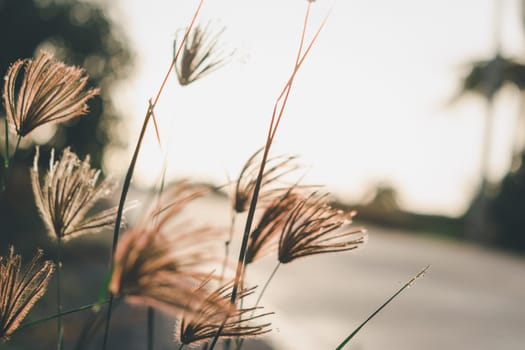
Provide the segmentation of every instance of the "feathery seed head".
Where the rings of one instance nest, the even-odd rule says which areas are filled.
[[[188,35],[183,48],[176,62],[175,67],[179,83],[184,86],[189,84],[205,76],[226,64],[234,54],[235,50],[229,50],[219,47],[219,43],[220,37],[226,28],[218,30],[214,29],[210,21],[205,27],[198,25],[192,28]],[[178,42],[182,41],[182,38],[178,39],[176,38],[174,42],[174,50],[178,49]],[[186,31],[178,31],[179,36]]]
[[[296,190],[296,186],[292,186],[289,190],[279,197],[274,199],[265,209],[257,224],[251,233],[248,242],[245,261],[248,264],[275,251],[278,244],[279,237],[283,229],[284,224],[290,212],[301,197]]]
[[[182,310],[194,312],[188,301],[193,297],[197,300],[204,300],[205,292],[195,292],[195,285],[204,279],[209,278],[212,265],[222,260],[213,254],[213,245],[221,243],[222,230],[207,226],[194,228],[186,221],[175,220],[185,205],[202,195],[202,189],[195,187],[188,187],[184,182],[167,194],[172,197],[168,205],[158,205],[135,227],[127,231],[119,242],[114,258],[114,269],[109,289],[113,294],[122,296],[131,303],[146,305],[160,309],[169,314],[178,315]]]
[[[53,60],[52,55],[44,51],[40,51],[35,59],[18,60],[10,66],[4,79],[4,86],[3,99],[9,123],[21,137],[25,136],[33,130],[43,124],[62,122],[84,114],[88,113],[87,101],[99,93],[99,89],[86,89],[88,77],[84,75],[84,69],[72,66],[68,66],[61,62]],[[20,79],[19,75],[23,69],[24,73]]]
[[[91,168],[89,155],[82,161],[68,147],[64,150],[59,161],[54,161],[54,149],[51,153],[49,168],[44,177],[43,184],[40,180],[38,164],[39,156],[39,149],[37,147],[33,166],[30,172],[32,185],[35,201],[48,232],[51,236],[67,240],[82,234],[98,232],[104,229],[113,227],[117,211],[116,207],[102,211],[90,216],[85,216],[97,201],[109,195],[114,187],[114,183],[108,179],[99,181],[100,170]]]
[[[314,192],[307,197],[297,200],[283,225],[283,229],[279,241],[279,249],[278,258],[281,263],[288,263],[300,257],[317,254],[352,250],[366,242],[366,230],[361,227],[348,227],[355,212],[347,213],[331,207],[328,203],[328,195]]]
[[[180,325],[176,331],[176,337],[182,344],[196,346],[214,338],[221,325],[225,323],[219,338],[225,339],[236,337],[244,338],[257,336],[265,334],[269,332],[271,323],[266,323],[255,325],[250,324],[251,321],[271,315],[272,313],[254,314],[262,308],[244,308],[240,309],[230,303],[233,281],[216,289],[212,293],[208,292],[207,296],[201,303],[197,309],[199,311],[195,313],[185,313],[180,321]],[[241,299],[253,293],[256,288],[249,288],[240,290],[237,298]],[[204,281],[196,290],[203,290],[208,281]]]
[[[8,340],[9,336],[17,329],[22,321],[33,306],[45,292],[55,267],[51,261],[39,262],[43,254],[39,249],[31,262],[23,269],[21,266],[21,255],[14,255],[14,249],[10,246],[7,258],[0,257],[0,339],[4,340]]]
[[[283,177],[300,168],[300,165],[294,162],[297,157],[293,156],[279,156],[267,159],[265,169],[263,175],[258,199],[261,204],[265,205],[277,197],[288,191],[288,187],[280,187],[279,184]],[[263,149],[260,149],[250,157],[243,167],[239,176],[236,182],[235,191],[233,201],[233,207],[235,211],[239,213],[247,210],[250,204],[256,184],[259,171],[262,159],[262,153]]]

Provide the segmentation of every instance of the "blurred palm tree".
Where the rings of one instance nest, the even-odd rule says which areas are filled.
[[[500,25],[502,0],[494,0],[494,17],[493,36],[494,56],[486,60],[479,60],[468,64],[469,68],[461,83],[460,91],[451,102],[455,102],[467,94],[474,94],[482,97],[485,102],[485,115],[481,157],[481,185],[466,214],[465,236],[490,243],[494,241],[494,230],[490,222],[487,218],[488,206],[487,192],[488,184],[488,174],[490,159],[492,129],[494,122],[494,99],[498,92],[509,83],[517,85],[511,73],[511,67],[520,67],[519,63],[505,57],[501,53]]]
[[[481,172],[482,176],[481,187],[467,214],[467,220],[466,235],[480,240],[498,243],[502,238],[497,236],[495,224],[501,226],[499,221],[491,221],[494,206],[492,196],[488,196],[488,182],[487,178],[490,156],[492,131],[494,120],[494,101],[498,93],[506,86],[514,86],[519,93],[520,101],[520,106],[517,118],[513,143],[512,166],[510,173],[522,166],[522,154],[524,150],[525,100],[525,63],[515,59],[503,56],[501,52],[501,12],[503,1],[494,0],[494,25],[493,29],[494,53],[493,58],[473,62],[468,65],[468,72],[464,77],[461,84],[461,90],[453,100],[454,102],[467,94],[476,94],[484,99],[486,108],[481,165]],[[525,32],[525,0],[522,0],[522,19],[523,29]],[[503,231],[498,234],[507,235]],[[500,192],[496,197],[502,196]]]
[[[495,96],[506,86],[514,86],[520,92],[521,106],[518,116],[516,132],[514,136],[512,160],[514,164],[523,150],[523,146],[522,135],[520,126],[523,124],[525,101],[525,64],[513,59],[502,56],[498,49],[494,57],[488,60],[476,61],[469,64],[469,71],[463,79],[461,85],[461,91],[454,97],[453,102],[458,100],[467,94],[475,94],[481,97],[485,100],[486,110],[483,145],[481,165],[482,177],[481,191],[485,193],[487,186],[487,177],[490,155],[491,135],[494,119],[493,109]]]

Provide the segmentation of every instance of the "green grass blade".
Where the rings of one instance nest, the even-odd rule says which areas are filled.
[[[362,323],[345,339],[337,346],[336,350],[341,350],[365,325],[393,300],[406,289],[415,283],[416,280],[423,276],[430,267],[430,265],[428,265],[423,269],[416,275],[412,278],[395,293],[385,302],[377,309]]]

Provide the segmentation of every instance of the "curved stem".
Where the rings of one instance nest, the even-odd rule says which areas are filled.
[[[106,301],[102,302],[98,302],[90,304],[85,305],[74,309],[65,311],[58,314],[56,314],[40,319],[33,321],[28,322],[21,325],[11,334],[13,334],[22,330],[29,327],[60,317],[68,315],[74,313],[87,310],[104,304],[108,302]]]

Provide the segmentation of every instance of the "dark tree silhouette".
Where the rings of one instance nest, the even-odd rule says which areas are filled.
[[[499,233],[496,240],[497,244],[509,249],[517,251],[525,252],[525,158],[525,152],[522,156],[521,166],[517,171],[509,173],[503,180],[499,194],[492,200],[490,205],[491,215],[494,220],[498,225]]]
[[[524,140],[523,140],[525,120],[525,63],[519,60],[505,57],[501,54],[500,39],[501,10],[502,2],[495,0],[495,24],[494,28],[495,54],[491,59],[471,63],[469,71],[462,81],[462,89],[457,98],[461,97],[466,93],[474,93],[481,96],[486,101],[486,110],[484,144],[482,154],[482,184],[467,213],[467,222],[466,235],[476,239],[496,244],[517,250],[525,251],[525,188]],[[493,103],[498,92],[506,85],[514,86],[518,91],[521,104],[513,137],[513,143],[512,166],[507,175],[503,180],[497,192],[488,193],[486,180],[493,118]],[[522,24],[525,31],[525,0],[522,0]]]
[[[45,49],[52,52],[56,58],[70,65],[83,66],[90,77],[89,84],[101,88],[101,94],[89,102],[90,112],[85,116],[57,125],[56,130],[50,141],[41,150],[43,165],[49,156],[49,148],[54,147],[59,153],[65,146],[70,146],[81,158],[90,153],[93,166],[99,167],[105,146],[114,144],[122,139],[114,134],[117,129],[124,133],[119,125],[124,124],[116,113],[109,95],[110,87],[119,79],[125,77],[130,68],[131,55],[123,35],[107,15],[100,3],[75,0],[62,1],[58,0],[0,0],[0,76],[5,75],[9,65],[18,59],[33,57],[39,49]],[[16,160],[9,169],[8,187],[5,193],[0,193],[0,240],[4,248],[8,243],[20,245],[29,238],[26,234],[32,234],[31,238],[45,242],[45,235],[39,233],[42,226],[37,216],[28,179],[29,169],[34,153],[34,148],[30,142],[16,153]],[[4,106],[0,103],[0,123],[4,124],[5,113]],[[1,158],[3,162],[4,136],[1,132],[0,139]]]
[[[101,88],[101,96],[90,102],[91,112],[85,116],[59,126],[49,146],[60,149],[69,144],[81,155],[90,153],[95,166],[99,166],[104,146],[119,138],[112,137],[111,130],[115,129],[114,124],[119,121],[108,94],[109,88],[117,79],[123,78],[130,64],[130,54],[122,35],[106,15],[101,7],[93,3],[83,1],[31,0],[0,0],[0,76],[4,76],[9,64],[20,58],[33,57],[38,48],[44,48],[52,51],[56,58],[70,64],[84,67],[89,75],[91,84]],[[25,159],[29,156],[22,151],[22,155],[17,155],[18,160]],[[2,107],[1,116],[5,115]]]

